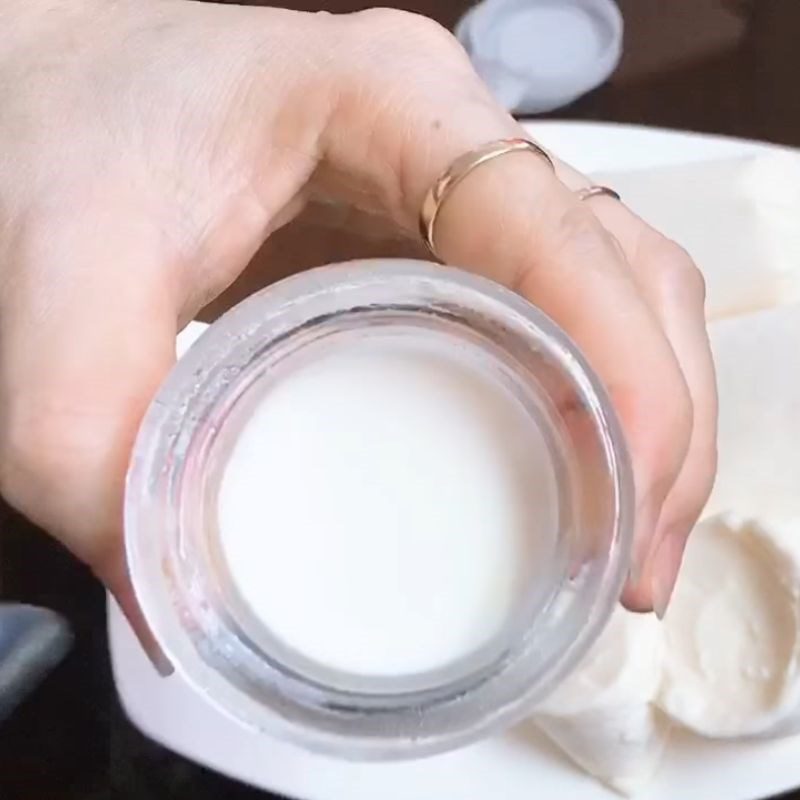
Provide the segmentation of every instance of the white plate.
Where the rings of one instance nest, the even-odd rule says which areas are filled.
[[[313,755],[244,730],[211,707],[177,676],[161,680],[150,666],[113,602],[109,607],[110,644],[115,680],[123,705],[134,724],[156,741],[206,766],[259,787],[304,800],[477,800],[483,797],[522,800],[563,797],[572,800],[610,800],[618,797],[572,767],[555,748],[533,730],[521,729],[451,754],[408,763],[375,765],[351,764]],[[642,800],[758,800],[800,785],[800,738],[754,744],[709,742],[676,735],[661,770],[649,790],[638,796]],[[530,127],[539,141],[586,172],[625,169],[739,156],[769,147],[755,142],[618,125],[543,122]]]

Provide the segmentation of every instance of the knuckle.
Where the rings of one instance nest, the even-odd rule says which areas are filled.
[[[570,207],[560,219],[562,238],[567,241],[580,252],[594,253],[613,249],[612,239],[589,208],[584,204],[579,204]]]
[[[571,262],[575,269],[597,269],[604,271],[616,265],[622,267],[625,262],[625,256],[616,239],[606,230],[593,213],[585,204],[569,207],[560,217],[556,230],[555,252],[562,254],[565,263]]]
[[[690,260],[688,269],[687,269],[683,279],[686,284],[693,293],[699,298],[702,303],[705,303],[707,296],[707,284],[704,275],[696,265]]]
[[[678,289],[683,293],[687,292],[692,296],[705,301],[706,295],[706,283],[703,275],[694,262],[690,254],[681,246],[675,242],[659,235],[656,245],[653,249],[650,267],[658,280],[662,283]]]
[[[357,35],[365,37],[381,48],[387,44],[393,49],[401,48],[417,57],[425,55],[428,59],[432,57],[438,60],[449,57],[463,57],[463,49],[453,34],[437,22],[423,15],[391,8],[373,8],[351,15]]]
[[[430,18],[420,14],[391,8],[374,8],[356,14],[378,34],[390,35],[397,38],[403,38],[410,37],[417,42],[433,40],[443,42],[455,41],[453,36],[442,26],[437,22]]]

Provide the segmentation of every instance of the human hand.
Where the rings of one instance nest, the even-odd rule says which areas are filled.
[[[147,639],[128,581],[122,542],[123,479],[139,419],[173,361],[176,331],[236,279],[265,240],[281,243],[283,264],[331,261],[336,254],[300,253],[307,241],[297,230],[336,228],[388,231],[404,247],[417,247],[417,216],[423,196],[438,174],[460,154],[491,140],[522,135],[519,126],[491,99],[452,36],[425,19],[385,10],[339,17],[171,0],[10,0],[0,11],[4,35],[0,48],[0,198],[0,488],[8,500],[88,563],[117,597],[142,638]],[[637,489],[636,557],[641,578],[626,590],[625,601],[636,608],[665,607],[686,537],[710,490],[715,462],[715,387],[703,316],[703,281],[687,256],[608,197],[580,203],[570,190],[586,180],[561,164],[558,181],[543,160],[521,153],[507,156],[472,173],[447,200],[436,225],[438,251],[446,261],[482,273],[521,292],[558,322],[573,337],[608,388],[629,441]]]

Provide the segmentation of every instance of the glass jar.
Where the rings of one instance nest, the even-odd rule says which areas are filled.
[[[176,365],[149,408],[137,438],[128,477],[125,504],[126,547],[136,595],[153,634],[177,670],[208,700],[239,722],[313,750],[353,759],[407,758],[448,750],[498,731],[520,720],[559,683],[595,640],[614,607],[628,571],[633,515],[632,479],[622,435],[607,396],[577,349],[554,323],[520,296],[487,280],[458,270],[415,261],[376,260],[326,267],[297,275],[253,295],[216,321]],[[541,446],[554,485],[548,546],[540,551],[536,570],[508,621],[478,650],[447,665],[411,675],[353,675],[297,654],[257,621],[240,601],[220,551],[217,499],[225,463],[258,398],[297,365],[375,337],[400,338],[434,347],[443,357],[459,359],[514,396]]]

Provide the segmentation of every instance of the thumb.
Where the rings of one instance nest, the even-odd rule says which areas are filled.
[[[93,569],[112,591],[142,640],[148,641],[128,580],[122,536],[124,479],[133,442],[141,418],[159,383],[174,361],[176,314],[166,278],[168,256],[149,232],[129,222],[122,228],[102,222],[102,214],[86,214],[65,224],[33,225],[30,239],[9,254],[9,278],[0,289],[0,488],[10,503],[55,536]]]

